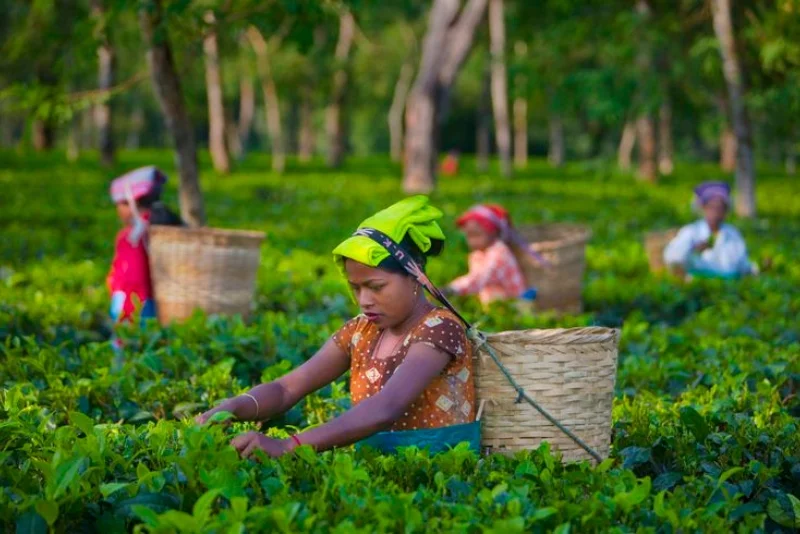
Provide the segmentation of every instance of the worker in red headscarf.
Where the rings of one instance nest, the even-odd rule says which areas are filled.
[[[535,296],[535,289],[528,288],[523,272],[512,250],[512,245],[527,251],[539,264],[546,264],[546,261],[530,249],[530,245],[525,242],[512,226],[508,212],[502,206],[486,204],[472,207],[457,220],[457,224],[465,235],[470,252],[468,260],[469,272],[451,282],[448,288],[451,293],[462,295],[476,294],[484,305],[494,301],[519,299],[532,300]]]

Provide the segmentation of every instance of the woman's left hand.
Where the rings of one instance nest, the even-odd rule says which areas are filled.
[[[292,451],[294,449],[292,440],[282,440],[274,439],[255,431],[251,431],[246,433],[238,435],[231,441],[231,445],[237,450],[242,458],[248,458],[254,455],[255,451],[259,449],[263,451],[269,456],[273,458],[279,457]]]

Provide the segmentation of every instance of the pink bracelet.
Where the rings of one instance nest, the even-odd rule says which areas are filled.
[[[297,436],[298,435],[292,435],[291,438],[296,444],[298,447],[301,446],[302,446],[302,444],[300,440]]]

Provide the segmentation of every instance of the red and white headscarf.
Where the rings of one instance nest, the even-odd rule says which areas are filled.
[[[510,245],[513,245],[526,252],[539,263],[543,265],[550,265],[542,256],[532,249],[531,245],[516,231],[511,222],[510,216],[507,210],[501,206],[494,204],[480,204],[472,207],[456,220],[457,224],[460,228],[469,221],[475,221],[490,233],[495,233],[501,240]]]
[[[114,203],[126,201],[136,200],[149,195],[160,195],[164,184],[167,179],[166,175],[154,166],[148,166],[131,171],[113,180],[110,187],[110,195]]]

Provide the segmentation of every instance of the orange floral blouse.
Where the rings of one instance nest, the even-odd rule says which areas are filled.
[[[426,344],[450,355],[451,361],[410,406],[403,416],[392,425],[391,431],[437,428],[475,421],[475,399],[472,363],[472,347],[468,340],[463,326],[453,313],[441,308],[434,308],[418,323],[389,357],[380,359],[374,358],[373,354],[381,334],[381,330],[361,314],[347,322],[333,337],[334,342],[351,357],[351,372],[350,385],[352,401],[354,405],[379,392],[403,362],[411,346],[417,343]]]

